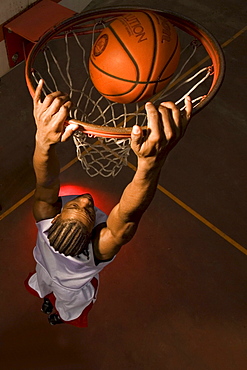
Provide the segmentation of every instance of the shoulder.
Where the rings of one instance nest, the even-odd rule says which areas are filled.
[[[100,224],[105,223],[106,223],[108,216],[109,215],[106,215],[103,211],[96,207],[94,207],[96,216],[95,224],[94,228],[95,227]]]
[[[38,232],[42,233],[46,233],[52,224],[52,222],[53,218],[51,218],[42,220],[36,222],[36,226],[38,230]]]

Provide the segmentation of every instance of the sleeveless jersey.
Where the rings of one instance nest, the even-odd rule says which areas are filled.
[[[37,242],[33,254],[37,263],[36,268],[36,272],[29,280],[28,284],[32,288],[43,298],[52,291],[56,298],[56,302],[55,306],[63,320],[69,321],[77,318],[88,305],[96,300],[96,293],[91,281],[94,277],[99,281],[99,272],[113,260],[105,262],[100,262],[97,266],[95,263],[92,242],[90,242],[88,247],[89,255],[88,257],[83,254],[75,257],[67,256],[56,251],[50,245],[47,235],[47,231],[51,225],[52,219],[46,219],[36,223],[38,230]],[[106,221],[107,215],[95,206],[96,217],[95,226]],[[62,198],[63,205],[74,198],[76,196],[67,196]]]

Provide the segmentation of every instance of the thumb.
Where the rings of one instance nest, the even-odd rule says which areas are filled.
[[[136,125],[134,125],[132,129],[131,136],[132,137],[136,140],[142,136],[142,130],[140,126]]]
[[[137,143],[139,142],[142,137],[142,130],[140,126],[136,125],[134,125],[132,129],[131,136],[131,141]]]
[[[131,136],[131,147],[134,152],[137,152],[139,150],[141,143],[143,135],[142,129],[138,125],[134,125],[132,129]]]
[[[61,137],[61,142],[63,142],[67,140],[74,132],[75,131],[78,129],[79,125],[75,124],[70,124],[65,128],[64,132]]]

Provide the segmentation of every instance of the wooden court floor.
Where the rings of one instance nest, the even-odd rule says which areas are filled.
[[[184,138],[170,155],[162,172],[154,201],[144,216],[136,236],[120,253],[114,262],[102,272],[98,300],[89,317],[89,328],[81,329],[64,325],[50,326],[45,315],[40,311],[40,300],[26,293],[23,282],[28,273],[34,269],[32,253],[36,237],[36,229],[32,214],[32,196],[35,183],[32,167],[32,158],[35,128],[32,116],[32,102],[24,82],[24,66],[20,65],[2,78],[0,84],[0,176],[0,238],[1,244],[0,273],[1,321],[0,362],[3,369],[14,370],[194,370],[245,370],[247,366],[247,278],[246,258],[247,252],[246,227],[247,185],[246,164],[247,160],[246,83],[246,5],[243,0],[197,1],[138,1],[132,0],[132,4],[176,11],[201,23],[217,38],[224,50],[227,68],[224,83],[214,100],[192,120]],[[75,149],[71,141],[58,147],[62,166],[61,181],[64,192],[73,187],[73,191],[90,190],[100,208],[107,212],[117,203],[123,189],[134,175],[135,158],[130,156],[129,163],[116,178],[90,177],[84,173],[79,162],[75,160]],[[98,7],[102,4],[98,1],[92,1],[88,8]],[[115,1],[105,1],[103,6],[120,5]]]

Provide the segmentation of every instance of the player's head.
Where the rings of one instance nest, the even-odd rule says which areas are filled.
[[[52,224],[48,231],[48,237],[50,244],[55,250],[68,256],[74,256],[78,255],[87,249],[88,244],[90,240],[91,233],[93,229],[95,221],[95,212],[93,199],[90,194],[84,194],[68,202],[64,207],[61,214],[57,215],[52,222]]]

